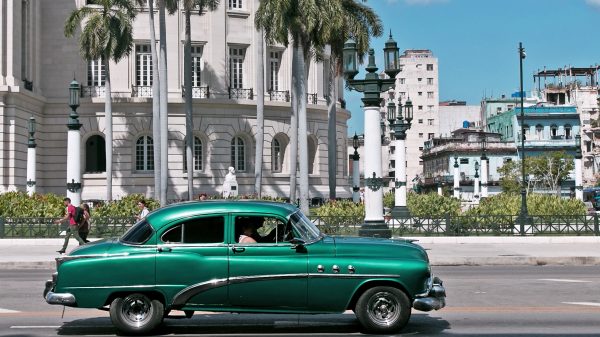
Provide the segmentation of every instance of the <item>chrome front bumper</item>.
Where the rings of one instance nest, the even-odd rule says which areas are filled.
[[[418,297],[414,300],[413,304],[413,308],[417,310],[424,311],[438,310],[444,308],[446,303],[445,300],[446,296],[445,287],[444,289],[442,280],[437,277],[434,277],[431,287],[427,294]]]
[[[53,280],[46,281],[43,296],[48,304],[59,305],[72,306],[76,306],[76,300],[74,295],[69,293],[57,293],[53,292],[55,285],[55,280],[57,276],[53,275]]]

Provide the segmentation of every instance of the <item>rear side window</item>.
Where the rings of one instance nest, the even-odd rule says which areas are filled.
[[[143,244],[152,236],[153,230],[149,223],[145,220],[142,220],[132,227],[121,237],[120,241],[125,243],[132,244]]]
[[[172,226],[162,235],[161,240],[166,243],[186,243],[190,244],[211,243],[224,243],[224,217],[205,217],[186,220]]]

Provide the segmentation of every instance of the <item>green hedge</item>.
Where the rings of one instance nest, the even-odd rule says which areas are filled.
[[[53,194],[33,194],[30,198],[26,192],[8,192],[0,194],[0,216],[5,217],[62,217],[64,212],[63,199],[64,197]]]
[[[576,199],[564,199],[551,195],[536,194],[532,193],[527,196],[527,206],[529,215],[586,215],[587,210],[583,202]],[[518,215],[521,207],[521,195],[517,194],[502,193],[488,198],[483,199],[478,207],[473,208],[464,213],[466,215]]]

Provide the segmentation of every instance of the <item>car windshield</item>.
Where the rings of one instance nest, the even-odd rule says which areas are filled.
[[[320,231],[302,212],[299,211],[294,213],[289,217],[294,227],[303,240],[308,243],[316,241],[321,238],[322,235]]]
[[[152,234],[153,230],[149,223],[145,220],[142,220],[129,229],[126,233],[121,236],[120,241],[124,243],[131,244],[135,244],[137,245],[142,244],[148,240]]]

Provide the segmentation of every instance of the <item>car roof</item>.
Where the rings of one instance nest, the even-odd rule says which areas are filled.
[[[158,209],[148,214],[147,219],[150,224],[155,227],[159,227],[174,220],[193,216],[217,214],[232,213],[243,213],[250,214],[254,213],[261,214],[271,214],[286,217],[290,214],[295,212],[299,209],[291,204],[279,202],[275,202],[254,200],[236,200],[232,201],[219,200],[209,201],[194,201],[172,204]]]

